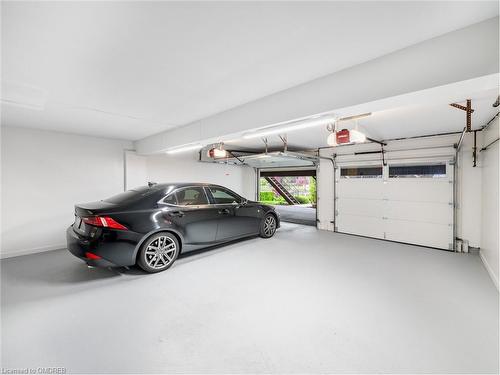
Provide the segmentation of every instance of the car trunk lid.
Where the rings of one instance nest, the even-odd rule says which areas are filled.
[[[105,214],[111,213],[120,209],[119,205],[103,201],[99,201],[95,202],[91,202],[80,204],[75,205],[75,220],[73,224],[73,229],[80,235],[86,237],[95,237],[100,229],[94,226],[85,223],[84,218],[89,217]]]
[[[91,216],[96,215],[100,213],[116,211],[117,205],[115,204],[103,201],[98,201],[96,202],[91,202],[80,204],[75,205],[75,215],[82,217]]]

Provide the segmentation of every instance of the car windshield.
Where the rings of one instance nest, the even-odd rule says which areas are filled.
[[[105,202],[116,204],[120,204],[126,202],[135,200],[145,196],[151,193],[153,191],[148,187],[138,187],[118,194],[111,197],[103,200]]]

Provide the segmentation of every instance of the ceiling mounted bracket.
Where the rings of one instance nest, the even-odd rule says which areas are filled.
[[[265,147],[265,153],[267,156],[268,152],[268,141],[267,137],[263,137],[265,138],[262,138],[263,143],[264,141]]]
[[[287,136],[286,134],[282,136],[280,134],[279,137],[283,143],[284,147],[284,151],[286,154],[287,150],[288,143],[287,140]]]
[[[225,151],[234,158],[238,160],[241,164],[244,164],[244,160],[240,158],[233,153],[233,151],[227,150]]]
[[[371,142],[376,143],[382,146],[386,146],[388,144],[382,141],[379,141],[375,139],[368,137],[366,137],[367,140]]]
[[[474,130],[474,136],[473,153],[473,167],[476,167],[477,165],[477,131],[479,130]]]
[[[338,119],[336,117],[331,123],[327,124],[326,128],[329,132],[334,133],[336,132],[337,128]]]
[[[467,133],[472,131],[471,115],[474,111],[471,106],[471,99],[467,99],[466,102],[466,106],[461,105],[457,103],[451,103],[450,106],[462,110],[466,112],[466,129]]]

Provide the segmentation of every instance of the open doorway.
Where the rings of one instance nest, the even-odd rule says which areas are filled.
[[[259,201],[265,204],[273,205],[280,214],[282,221],[315,226],[316,224],[316,206],[317,202],[316,185],[316,169],[296,169],[294,170],[261,170],[259,176]]]

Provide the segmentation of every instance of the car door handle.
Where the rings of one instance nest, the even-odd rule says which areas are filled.
[[[228,215],[230,214],[230,210],[226,208],[227,209],[222,209],[218,211],[219,214]]]
[[[185,214],[181,211],[172,211],[174,212],[169,212],[168,215],[174,217],[183,217],[184,215]]]

